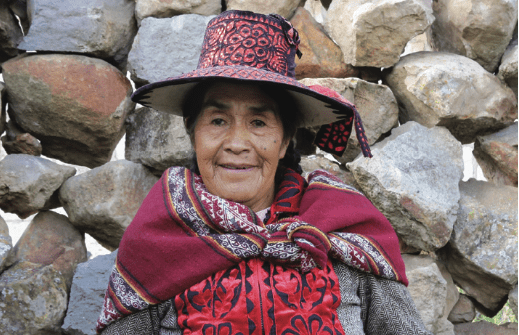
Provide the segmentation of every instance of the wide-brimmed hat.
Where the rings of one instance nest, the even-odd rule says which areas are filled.
[[[264,15],[245,11],[226,11],[212,19],[207,26],[197,70],[146,85],[136,90],[132,96],[133,101],[156,110],[181,116],[184,99],[190,90],[200,82],[221,79],[246,82],[266,83],[277,86],[292,96],[303,117],[302,127],[329,125],[334,132],[326,132],[322,127],[320,134],[320,143],[315,143],[323,150],[339,155],[345,150],[347,141],[351,132],[353,121],[360,126],[361,138],[364,133],[360,119],[354,105],[335,92],[318,85],[308,87],[295,80],[295,56],[302,54],[298,51],[299,39],[298,31],[289,22],[279,15],[275,14]],[[368,145],[368,153],[363,150],[364,156],[370,156]],[[335,129],[330,123],[336,123]],[[360,129],[356,129],[358,136]]]

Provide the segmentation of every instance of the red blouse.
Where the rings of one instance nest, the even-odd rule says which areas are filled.
[[[236,266],[213,275],[176,296],[175,304],[178,315],[178,323],[184,335],[195,334],[227,335],[232,334],[345,334],[339,321],[336,310],[340,304],[340,292],[339,283],[330,261],[324,270],[316,268],[302,275],[299,271],[254,258],[240,263]]]

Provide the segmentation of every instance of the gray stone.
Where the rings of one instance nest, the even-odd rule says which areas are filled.
[[[461,294],[459,299],[454,307],[451,311],[447,319],[454,324],[469,322],[472,322],[476,316],[476,311],[475,306],[471,299],[466,294]]]
[[[512,124],[517,117],[517,100],[512,90],[473,60],[459,55],[437,52],[416,52],[403,57],[392,69],[386,77],[386,81],[397,99],[400,107],[400,124],[412,120],[430,128],[434,126],[444,126],[463,144],[473,143],[477,135],[489,134]]]
[[[413,300],[419,312],[426,329],[436,334],[449,335],[454,335],[453,326],[447,319],[448,309],[453,306],[448,306],[447,301],[449,297],[449,285],[454,286],[449,274],[446,272],[442,274],[438,265],[431,257],[424,255],[415,256],[411,255],[402,255],[405,264],[407,277],[409,281],[408,289]],[[445,274],[448,278],[443,278]]]
[[[432,51],[432,47],[428,41],[426,33],[422,33],[422,34],[416,36],[410,40],[409,41],[405,47],[404,51],[401,56],[401,57],[411,53],[425,51]]]
[[[0,275],[6,266],[6,262],[11,252],[12,248],[12,240],[9,234],[9,229],[4,219],[0,215]]]
[[[276,13],[288,19],[290,19],[297,7],[303,6],[306,0],[265,0],[261,1],[249,0],[224,0],[227,6],[227,10],[239,10],[250,11],[265,14]]]
[[[126,59],[134,37],[137,31],[137,26],[134,16],[135,4],[134,0],[93,0],[86,2],[78,2],[74,0],[61,0],[57,1],[39,0],[29,0],[28,7],[31,24],[30,30],[18,47],[24,50],[79,53],[107,60],[125,72],[126,64]]]
[[[3,75],[7,88],[9,107],[9,116],[24,130],[40,140],[43,148],[43,155],[72,164],[95,167],[110,161],[114,149],[125,132],[124,123],[127,113],[136,106],[130,99],[133,90],[131,84],[124,74],[103,60],[75,55],[47,54],[31,54],[13,59],[3,64]]]
[[[0,330],[3,334],[18,335],[36,334],[55,335],[60,334],[60,327],[66,314],[68,296],[67,292],[66,281],[62,275],[50,265],[45,266],[28,262],[20,262],[2,273],[0,277],[0,319]]]
[[[42,148],[41,144],[35,137],[28,133],[23,132],[19,127],[13,120],[9,120],[6,127],[6,136],[1,137],[2,145],[8,154],[26,154],[36,156],[40,156],[42,152]]]
[[[11,11],[9,7],[8,1],[2,1],[0,4],[0,65],[5,61],[18,55],[19,53],[17,47],[20,43],[22,41],[23,35],[22,31],[15,16]]]
[[[458,183],[463,176],[462,146],[444,127],[437,127],[428,129],[415,122],[409,122],[401,126],[393,129],[392,135],[371,147],[373,158],[359,157],[347,166],[353,173],[363,192],[388,219],[392,224],[397,234],[407,245],[426,251],[433,251],[445,245],[449,240],[458,209],[459,191]]]
[[[517,335],[518,331],[517,323],[499,325],[486,321],[481,321],[477,322],[473,322],[457,324],[453,327],[456,335]]]
[[[193,154],[191,142],[189,136],[186,132],[182,117],[177,116],[156,111],[150,108],[143,107],[130,114],[127,120],[127,127],[125,151],[125,159],[131,161],[142,164],[148,167],[156,174],[160,176],[169,166],[184,166],[189,167]]]
[[[308,86],[318,84],[334,90],[340,94],[356,106],[361,117],[365,129],[367,140],[370,145],[383,138],[394,128],[398,126],[398,107],[396,99],[390,89],[385,85],[371,83],[357,78],[347,78],[343,79],[329,78],[323,78],[319,79],[303,79],[300,82]],[[335,157],[338,161],[344,164],[352,161],[361,153],[361,149],[357,139],[355,130],[353,126],[346,150],[341,157]]]
[[[485,136],[478,136],[474,144],[473,154],[481,168],[486,179],[498,185],[503,185],[518,186],[518,125],[516,121],[514,124],[496,133]]]
[[[304,9],[306,9],[313,17],[317,22],[323,25],[325,24],[327,13],[327,9],[325,8],[320,0],[307,0],[304,5]]]
[[[515,94],[517,99],[518,93],[518,48],[517,41],[515,41],[514,45],[508,48],[505,52],[501,60],[501,63],[499,67],[498,78],[504,82],[512,89]]]
[[[0,83],[0,136],[4,132],[6,125],[6,113],[7,115],[6,108],[6,102],[5,95],[6,91],[5,87],[5,83],[1,82]]]
[[[15,263],[26,262],[43,265],[43,266],[52,265],[53,269],[59,272],[63,277],[67,286],[67,293],[70,289],[73,275],[78,264],[87,260],[87,252],[85,242],[84,234],[81,233],[71,224],[66,216],[50,211],[44,211],[38,213],[33,219],[20,238],[11,253],[9,261],[11,264]]]
[[[151,17],[143,20],[128,56],[128,69],[135,84],[139,86],[191,71],[197,67],[207,23],[213,16],[204,16],[193,14],[187,14],[174,17],[160,19]]]
[[[517,201],[518,197],[516,188],[470,179],[469,181],[460,183],[460,206],[457,219],[449,242],[446,247],[439,250],[438,254],[445,263],[454,280],[465,292],[469,296],[475,299],[479,303],[476,307],[488,316],[493,316],[502,308],[510,291],[517,283],[518,258],[517,231],[518,216]]]
[[[158,179],[142,165],[124,160],[111,162],[69,179],[63,185],[60,190],[60,198],[72,224],[82,231],[87,233],[93,237],[103,246],[112,251],[117,248],[125,230],[130,223],[148,192]]]
[[[345,184],[352,186],[357,189],[360,189],[355,180],[353,174],[349,171],[345,170],[343,166],[326,158],[321,154],[316,155],[302,156],[301,160],[300,165],[303,171],[303,177],[307,178],[310,173],[318,169],[325,170],[330,173],[342,180]]]
[[[518,287],[516,284],[515,286],[510,292],[508,298],[509,296],[509,301],[510,307],[517,319],[518,315],[518,307],[517,303],[518,297]]]
[[[435,20],[429,32],[429,38],[434,50],[458,54],[473,59],[491,73],[495,71],[503,54],[509,43],[517,21],[517,1],[503,0],[436,0],[432,2]]]
[[[135,13],[137,21],[141,24],[141,21],[148,17],[165,18],[183,14],[193,14],[206,15],[206,16],[219,14],[221,12],[222,2],[221,0],[171,0],[167,1],[159,0],[136,0],[136,4]]]
[[[68,335],[86,335],[95,334],[96,321],[98,318],[103,305],[104,297],[107,288],[109,277],[115,262],[117,251],[115,251],[110,254],[96,257],[84,263],[78,265],[72,284],[67,314],[62,327],[63,332]]]
[[[328,10],[325,27],[328,32],[341,48],[344,54],[344,62],[356,66],[383,67],[389,67],[398,62],[400,56],[409,40],[425,31],[433,21],[432,8],[424,2],[417,0],[361,0],[357,1],[345,0],[333,0]]]
[[[0,207],[3,211],[16,214],[21,218],[25,218],[41,210],[60,207],[60,204],[55,193],[67,178],[68,179],[76,173],[76,169],[72,167],[60,165],[43,158],[24,154],[7,155],[0,163]]]

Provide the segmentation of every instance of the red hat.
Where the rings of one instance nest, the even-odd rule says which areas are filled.
[[[362,126],[354,105],[335,92],[318,85],[309,88],[295,80],[295,55],[302,56],[298,50],[299,34],[286,19],[276,14],[265,15],[244,11],[226,11],[212,19],[207,26],[197,70],[146,85],[136,90],[132,96],[133,101],[156,110],[182,116],[182,106],[184,98],[191,89],[202,81],[223,79],[247,82],[260,82],[278,86],[292,96],[303,116],[302,125],[306,127],[320,125],[327,125],[336,122],[343,125],[337,127],[343,130],[340,137],[331,136],[324,146],[315,143],[325,151],[340,155],[344,150],[351,131],[353,117],[358,125]],[[371,154],[367,153],[363,150],[365,157]],[[360,135],[365,133],[361,128]]]

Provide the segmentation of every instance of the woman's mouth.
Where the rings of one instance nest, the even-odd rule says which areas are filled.
[[[221,164],[220,166],[226,169],[235,170],[248,170],[253,168],[252,166],[246,165],[237,165],[225,164]]]

